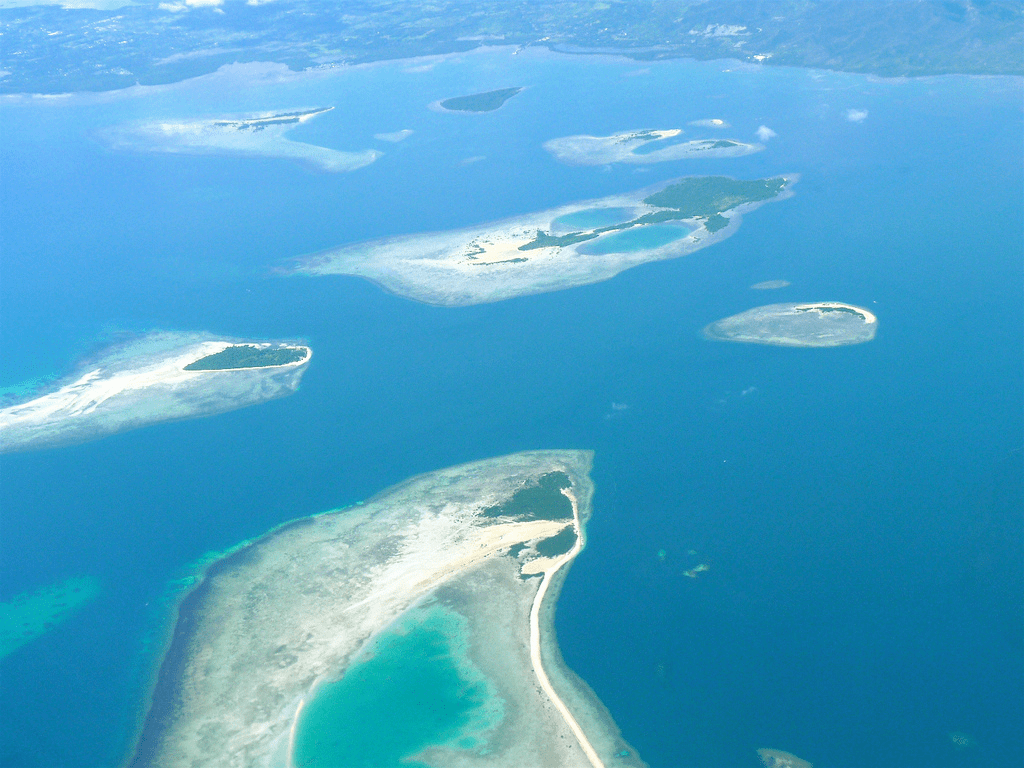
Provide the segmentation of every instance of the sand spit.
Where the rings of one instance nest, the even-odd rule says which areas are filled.
[[[790,281],[779,279],[774,280],[769,280],[756,283],[749,287],[753,290],[775,290],[787,287],[791,285]]]
[[[198,334],[154,332],[107,350],[70,376],[56,383],[49,393],[0,409],[0,452],[34,450],[84,442],[159,422],[199,417],[230,411],[294,393],[313,353],[307,346],[282,342],[242,342]],[[184,366],[240,343],[263,349],[290,347],[306,349],[304,360],[269,367],[222,370],[186,371]]]
[[[356,152],[346,152],[291,140],[285,135],[294,127],[332,109],[329,107],[291,112],[268,112],[201,120],[156,120],[117,125],[96,132],[97,139],[116,150],[194,155],[218,155],[280,158],[298,161],[316,170],[330,172],[346,172],[361,168],[375,161],[382,153],[369,149]]]
[[[676,179],[630,193],[574,203],[536,213],[452,231],[401,236],[344,246],[295,260],[281,273],[312,276],[350,275],[363,277],[398,295],[434,305],[461,306],[500,301],[519,296],[554,291],[606,280],[638,264],[687,255],[727,238],[737,230],[743,215],[768,202],[788,198],[798,175],[783,176],[783,190],[768,200],[729,203],[718,215],[631,224],[645,216],[657,217],[670,212],[664,208],[644,202],[645,198],[674,185],[704,180],[710,176]],[[673,240],[647,243],[642,238],[655,228],[676,228]],[[597,223],[580,224],[574,215],[595,216]],[[639,236],[633,243],[622,243],[623,234]]]
[[[502,698],[504,715],[487,734],[485,748],[460,748],[458,738],[424,751],[414,759],[447,766],[578,766],[590,768],[642,766],[596,698],[565,669],[552,637],[554,604],[569,564],[583,547],[592,491],[588,474],[593,455],[584,451],[537,451],[481,461],[415,477],[355,507],[293,522],[214,563],[180,606],[177,625],[154,689],[151,707],[131,764],[135,766],[290,767],[295,730],[301,728],[301,710],[322,682],[338,679],[372,639],[428,600],[466,618],[468,655]],[[553,476],[564,478],[564,494],[573,504],[564,517],[552,520],[521,506],[507,506],[517,493]],[[576,544],[562,556],[546,560],[542,578],[524,577],[520,570],[539,556],[536,547],[568,526],[576,532]]]
[[[772,304],[755,308],[710,324],[704,330],[704,337],[715,340],[799,347],[830,347],[861,343],[872,340],[875,336],[878,324],[876,316],[866,309],[838,302]]]
[[[763,150],[763,145],[723,139],[701,139],[671,142],[684,132],[680,129],[623,132],[605,136],[575,135],[553,139],[544,143],[543,147],[561,162],[571,165],[603,165],[613,163],[648,164],[681,159],[738,157]]]

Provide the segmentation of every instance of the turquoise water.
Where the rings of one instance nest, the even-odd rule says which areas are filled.
[[[206,331],[244,338],[306,338],[315,354],[297,394],[212,418],[164,424],[65,449],[0,456],[0,601],[81,575],[101,578],[106,591],[73,617],[4,659],[0,668],[0,766],[117,766],[140,711],[154,606],[181,566],[298,517],[356,502],[417,473],[518,450],[554,447],[595,448],[595,504],[587,545],[561,591],[557,638],[567,663],[593,688],[644,761],[663,768],[755,766],[760,746],[788,750],[823,768],[1015,768],[1024,763],[1020,679],[1024,679],[1022,477],[1024,170],[1020,79],[955,77],[897,80],[717,62],[634,62],[609,57],[555,56],[531,49],[450,57],[424,72],[396,62],[300,77],[246,78],[237,72],[173,87],[2,106],[0,338],[4,385],[57,374],[120,330]],[[636,189],[692,173],[758,178],[800,172],[792,198],[752,211],[731,238],[688,257],[640,266],[596,285],[452,311],[409,302],[356,278],[280,279],[269,269],[289,258],[364,239],[463,227]],[[290,135],[338,149],[379,148],[377,163],[350,174],[317,174],[284,160],[115,153],[91,140],[91,130],[130,120],[321,106],[336,106]],[[561,166],[542,147],[552,137],[672,126],[719,116],[742,141],[766,124],[779,135],[753,156],[599,168]],[[708,343],[699,336],[706,324],[766,302],[836,300],[866,306],[879,316],[879,336],[869,344],[833,350],[798,350]],[[511,84],[531,84],[499,111],[472,116],[431,112],[431,101]],[[777,299],[747,288],[767,278],[792,281]],[[373,141],[374,133],[412,129],[398,145]],[[969,733],[975,746],[957,749],[953,732]],[[694,580],[683,575],[703,561],[712,567]],[[860,124],[845,119],[849,108],[869,111]]]
[[[424,765],[410,758],[428,746],[449,745],[479,751],[486,741],[479,735],[501,719],[501,706],[490,691],[487,682],[465,657],[464,619],[441,608],[419,611],[375,640],[372,649],[359,658],[339,681],[322,686],[303,710],[297,730],[293,757],[296,767],[395,768]]]
[[[690,227],[678,224],[663,223],[636,227],[602,237],[594,241],[588,241],[578,247],[582,254],[596,255],[640,251],[660,247],[685,237],[693,231]]]
[[[572,230],[589,230],[625,222],[632,218],[631,209],[623,208],[595,208],[586,209],[558,217],[551,224],[560,228]]]

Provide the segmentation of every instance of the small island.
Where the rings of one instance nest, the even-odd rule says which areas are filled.
[[[480,461],[414,477],[359,505],[290,522],[205,564],[179,601],[130,766],[212,766],[231,764],[303,768],[321,765],[451,765],[511,768],[539,765],[636,768],[643,765],[592,692],[564,665],[553,634],[555,603],[569,567],[584,547],[593,491],[589,473],[593,455],[586,451],[533,451]]]
[[[51,385],[50,391],[37,393],[0,409],[0,452],[34,450],[84,442],[155,423],[211,415],[241,408],[294,393],[313,353],[308,346],[284,342],[252,342],[243,344],[202,334],[153,332],[108,348],[95,357],[82,363],[75,373]]]
[[[497,301],[602,281],[641,263],[684,256],[720,241],[735,232],[743,215],[768,202],[791,196],[796,174],[765,179],[739,180],[718,176],[681,178],[629,193],[576,203],[507,220],[448,232],[407,235],[350,245],[297,259],[295,265],[281,270],[282,274],[317,276],[346,274],[364,277],[401,296],[436,305],[460,306]]]
[[[574,135],[549,140],[542,146],[561,162],[572,165],[602,165],[616,163],[647,164],[680,159],[737,157],[764,150],[763,145],[724,139],[699,139],[684,141],[679,138],[683,132],[680,128],[664,130],[647,130],[617,133],[607,136]]]
[[[791,284],[789,281],[781,279],[762,281],[749,286],[753,290],[775,290],[787,287]]]
[[[761,306],[712,323],[704,329],[705,338],[714,340],[796,347],[832,347],[867,342],[875,337],[878,325],[876,316],[866,309],[837,302],[790,303]]]
[[[285,135],[293,128],[333,109],[326,107],[299,111],[255,113],[247,116],[201,120],[155,120],[118,125],[97,131],[96,137],[111,148],[117,150],[195,155],[216,155],[281,158],[298,161],[315,170],[330,172],[346,172],[361,168],[375,161],[382,153],[371,149],[355,152],[347,152],[291,140]]]
[[[440,108],[447,111],[468,112],[485,112],[497,110],[501,107],[510,99],[522,91],[522,87],[513,87],[502,89],[464,96],[450,98],[437,102]]]

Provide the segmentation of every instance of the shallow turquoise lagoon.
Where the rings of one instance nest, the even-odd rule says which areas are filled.
[[[627,208],[594,208],[579,211],[561,216],[552,222],[552,226],[556,228],[564,228],[572,230],[589,230],[625,222],[632,218],[631,210]]]
[[[640,227],[636,227],[609,235],[592,242],[588,242],[579,248],[580,252],[586,255],[601,255],[617,253],[641,251],[661,247],[684,237],[693,232],[692,228],[678,224],[657,224]]]
[[[410,758],[430,745],[455,744],[464,749],[478,748],[484,742],[476,735],[490,727],[501,715],[500,706],[493,699],[486,681],[465,657],[462,617],[437,608],[417,614],[377,640],[371,652],[355,664],[339,681],[325,685],[303,711],[295,740],[294,765],[298,768],[345,766],[349,768],[421,768],[423,764]]]

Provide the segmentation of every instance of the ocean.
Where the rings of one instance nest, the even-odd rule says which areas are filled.
[[[175,585],[196,561],[288,520],[354,503],[414,474],[486,457],[535,448],[594,448],[597,493],[586,549],[575,562],[558,604],[557,635],[567,664],[593,688],[644,761],[668,768],[756,766],[758,747],[787,750],[822,768],[1016,766],[1024,759],[1024,619],[1022,254],[1024,193],[1020,78],[951,77],[904,80],[720,62],[635,62],[621,58],[494,50],[293,75],[271,66],[235,67],[196,81],[127,92],[5,102],[0,184],[2,387],[57,376],[122,335],[156,329],[200,331],[252,339],[305,339],[315,355],[296,395],[215,417],[159,425],[69,448],[0,456],[0,600],[79,576],[99,578],[101,595],[76,615],[0,661],[0,765],[85,768],[118,764],[136,727]],[[682,259],[643,265],[600,284],[455,310],[417,304],[353,277],[281,278],[272,271],[291,258],[363,239],[468,226],[693,174],[756,178],[799,172],[794,197],[752,211],[732,238]],[[316,173],[288,160],[114,152],[94,139],[97,129],[128,121],[327,106],[336,108],[294,129],[289,138],[348,151],[377,148],[382,158],[351,174]],[[836,349],[790,349],[705,341],[703,326],[761,303],[836,300],[867,307],[880,318],[876,340]],[[775,131],[762,152],[740,158],[683,160],[643,166],[571,167],[558,164],[540,145],[557,136],[682,127],[689,139],[712,135],[686,123],[710,117],[731,123],[721,136],[750,142],[761,125]],[[526,88],[495,113],[446,115],[426,108],[437,99],[514,86]],[[401,143],[376,141],[374,133],[413,130]],[[752,292],[751,283],[789,279],[785,289]]]

